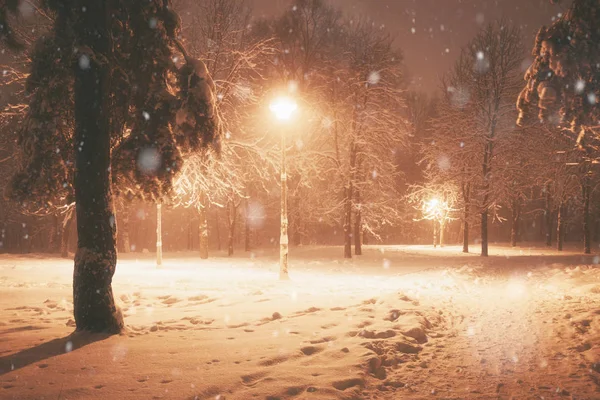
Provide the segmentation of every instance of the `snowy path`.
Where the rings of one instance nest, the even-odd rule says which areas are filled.
[[[429,354],[424,351],[420,354],[422,371],[407,379],[406,370],[397,372],[398,378],[403,377],[413,398],[491,399],[548,399],[557,398],[600,399],[600,366],[593,364],[600,361],[600,301],[597,270],[576,268],[567,273],[553,268],[531,268],[508,274],[496,271],[455,274],[456,286],[440,295],[429,293],[430,298],[445,311],[447,327],[443,337],[430,340],[433,348]]]
[[[365,256],[348,263],[335,259],[338,249],[308,248],[296,251],[291,282],[277,282],[276,256],[257,253],[254,258],[214,259],[208,263],[180,255],[167,255],[164,269],[156,269],[151,259],[130,255],[120,260],[114,285],[117,300],[126,317],[127,334],[109,338],[72,335],[70,289],[72,262],[40,257],[0,257],[0,399],[199,399],[203,400],[352,399],[600,399],[600,357],[600,269],[584,265],[593,261],[573,254],[562,255],[502,250],[505,256],[482,261],[478,256],[456,254],[452,247],[438,251],[414,247],[368,248]]]

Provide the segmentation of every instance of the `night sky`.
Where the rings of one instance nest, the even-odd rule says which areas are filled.
[[[447,71],[455,60],[460,50],[477,32],[482,25],[504,16],[522,28],[524,36],[524,43],[528,54],[533,45],[535,35],[540,26],[551,24],[552,18],[567,8],[569,2],[564,0],[562,5],[552,5],[549,0],[328,0],[339,7],[348,15],[356,14],[369,16],[378,24],[384,24],[395,37],[398,45],[404,52],[406,65],[413,82],[413,87],[432,92],[438,87],[440,75]],[[290,0],[250,0],[257,16],[269,16],[282,12],[289,4]]]

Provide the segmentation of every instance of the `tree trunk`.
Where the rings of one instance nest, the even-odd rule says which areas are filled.
[[[564,230],[564,220],[566,211],[563,203],[562,201],[559,205],[558,209],[557,222],[557,248],[558,252],[563,250]]]
[[[52,226],[49,241],[49,252],[54,254],[60,252],[61,238],[61,226],[59,216],[53,213],[51,217],[52,221]]]
[[[520,210],[520,205],[518,199],[513,199],[512,203],[511,212],[511,246],[516,248],[518,239],[519,232]]]
[[[546,185],[545,204],[544,214],[545,220],[545,240],[546,246],[550,247],[552,244],[552,219],[551,198],[550,189],[549,185]]]
[[[199,219],[199,250],[201,259],[208,259],[209,251],[208,247],[209,243],[208,241],[209,237],[207,215],[206,204],[203,204],[198,207]],[[203,197],[203,203],[206,203],[205,199]]]
[[[124,253],[129,253],[131,249],[130,241],[129,222],[129,208],[127,207],[127,203],[125,203],[123,208],[121,212],[121,217],[119,223],[118,235],[121,237],[122,251]]]
[[[187,250],[192,251],[193,249],[193,235],[192,222],[192,218],[189,218],[188,220],[187,233]]]
[[[237,205],[235,205],[234,201],[229,201],[229,215],[228,220],[229,224],[228,229],[229,227],[228,238],[228,256],[232,256],[234,253],[234,243],[235,227],[237,212]]]
[[[438,234],[437,230],[438,224],[437,220],[434,219],[432,220],[433,224],[433,247],[436,248],[437,248],[438,240]]]
[[[445,222],[445,218],[440,221],[440,235],[439,233],[440,238],[439,243],[440,247],[443,247],[444,245],[444,240]]]
[[[590,210],[590,199],[591,191],[590,180],[589,176],[584,177],[583,190],[583,197],[584,205],[583,220],[584,242],[584,254],[591,254],[591,233]]]
[[[362,249],[363,229],[362,224],[361,205],[361,201],[360,192],[357,187],[356,194],[356,208],[354,233],[355,251],[355,255],[362,255]]]
[[[161,266],[163,261],[162,252],[162,204],[159,202],[157,202],[156,207],[157,216],[156,227],[156,262],[157,266]]]
[[[481,256],[487,257],[488,255],[488,212],[487,207],[481,214]]]
[[[68,258],[69,254],[68,253],[70,233],[71,229],[71,225],[75,216],[74,207],[70,207],[65,214],[61,227],[61,232],[60,236],[61,238],[61,242],[60,249],[61,257]]]
[[[463,252],[468,254],[469,250],[469,220],[470,188],[470,183],[466,183],[468,184],[463,184],[463,196],[464,204],[463,237]]]
[[[468,212],[468,206],[465,206],[464,214],[463,229],[463,253],[469,253],[469,233]]]
[[[249,224],[250,218],[250,211],[248,198],[246,198],[245,201],[245,225],[244,242],[244,246],[245,252],[249,252],[251,250],[250,241],[250,222]]]
[[[489,196],[491,169],[491,162],[493,154],[493,143],[492,141],[495,135],[496,122],[493,120],[490,127],[490,134],[485,145],[484,151],[483,168],[484,189],[483,202],[483,210],[481,213],[481,256],[488,257],[488,232]]]
[[[343,224],[344,244],[344,258],[352,258],[352,236],[351,231],[352,209],[352,182],[348,182],[344,203],[344,220]]]
[[[217,242],[217,249],[220,251],[222,247],[221,248],[220,231],[220,225],[219,212],[219,208],[215,208],[215,231]]]
[[[74,62],[75,131],[74,135],[75,173],[74,182],[77,222],[78,246],[74,264],[73,287],[74,316],[77,330],[112,333],[119,333],[123,328],[123,319],[113,300],[112,279],[115,272],[117,256],[116,245],[116,225],[112,201],[110,167],[109,92],[109,61],[96,60],[111,60],[110,53],[111,45],[107,27],[110,16],[106,0],[80,0],[75,7],[80,8],[85,7],[86,12],[77,12],[78,17],[73,27],[79,50]]]

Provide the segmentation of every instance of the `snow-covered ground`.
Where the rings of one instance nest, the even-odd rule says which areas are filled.
[[[166,254],[163,268],[157,269],[151,254],[121,254],[114,281],[115,296],[126,317],[127,332],[117,337],[73,333],[71,290],[72,262],[40,255],[23,257],[0,255],[0,399],[262,399],[551,399],[555,398],[600,399],[600,270],[598,257],[543,249],[512,249],[494,246],[490,259],[461,254],[458,247],[435,249],[419,246],[367,246],[364,255],[347,262],[339,259],[341,248],[315,247],[292,249],[290,256],[290,281],[278,281],[277,253],[271,251],[201,260],[193,254]]]

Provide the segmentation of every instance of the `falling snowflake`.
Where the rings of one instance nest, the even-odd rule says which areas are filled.
[[[149,26],[151,29],[155,29],[157,26],[157,19],[153,17],[154,18],[150,18],[149,22]]]
[[[451,162],[449,157],[445,155],[442,155],[438,158],[437,163],[439,168],[443,171],[449,170],[451,167]]]
[[[83,70],[85,70],[89,69],[90,65],[90,59],[87,55],[83,54],[79,57],[78,63],[79,67]]]
[[[374,71],[370,73],[367,80],[370,85],[374,85],[378,84],[381,79],[381,76],[379,72],[378,71]]]
[[[590,104],[595,105],[597,102],[597,97],[594,93],[590,93],[587,95],[587,99]]]
[[[150,117],[150,114],[148,112],[144,111],[142,112],[143,118],[147,121],[149,121]]]
[[[150,175],[156,173],[159,168],[161,164],[161,157],[157,149],[152,147],[141,150],[138,156],[137,162],[137,166],[140,171],[145,174]]]
[[[584,81],[580,79],[575,83],[575,92],[578,94],[582,94],[586,86],[585,81]]]

